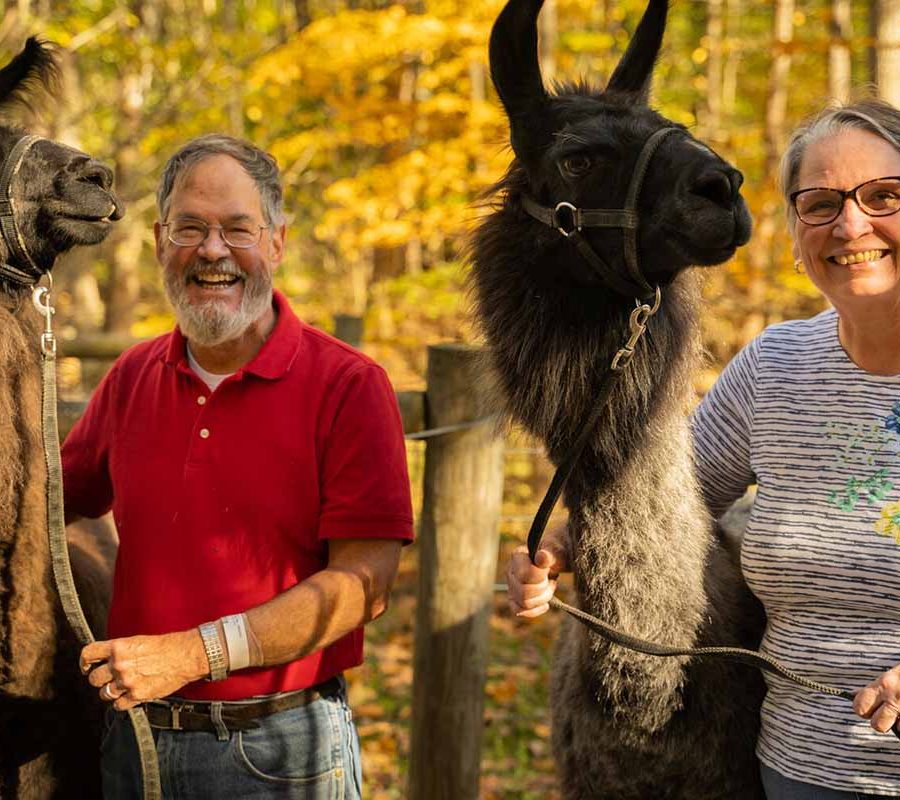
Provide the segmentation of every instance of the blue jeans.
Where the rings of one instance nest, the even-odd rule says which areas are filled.
[[[221,741],[212,732],[154,730],[164,800],[221,800],[225,798],[278,798],[286,800],[360,800],[362,782],[359,741],[345,697],[341,694],[330,698],[320,698],[307,705],[259,718],[260,728],[229,733],[227,740]],[[142,793],[139,756],[128,714],[111,710],[107,714],[107,732],[101,747],[103,794],[106,800],[140,800]]]
[[[768,766],[761,764],[761,776],[767,800],[897,800],[883,795],[865,794],[853,791],[843,791],[797,781],[786,777]]]

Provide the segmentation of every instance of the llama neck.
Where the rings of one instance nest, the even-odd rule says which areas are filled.
[[[598,420],[595,431],[565,487],[580,607],[633,635],[682,646],[693,645],[705,615],[703,569],[711,541],[711,525],[694,480],[687,416],[692,398],[691,380],[699,359],[698,280],[690,271],[679,274],[663,290],[663,302]],[[559,251],[555,245],[541,253],[533,241],[520,245],[485,225],[475,242],[473,280],[498,379],[510,414],[543,442],[552,460],[559,464],[589,416],[610,362],[628,336],[628,317],[634,305],[599,288],[557,287],[549,276],[564,274],[548,254]],[[600,702],[626,717],[628,729],[645,732],[662,727],[678,706],[684,675],[684,660],[642,656],[610,645],[584,629],[577,635],[581,671]]]
[[[49,549],[46,534],[46,473],[41,446],[40,425],[40,356],[39,349],[40,319],[28,300],[0,296],[0,440],[4,443],[0,460],[0,644],[0,686],[5,692],[43,698],[49,694],[56,638],[56,601],[51,587]]]

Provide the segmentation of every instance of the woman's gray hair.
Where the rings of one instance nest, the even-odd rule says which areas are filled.
[[[171,194],[178,181],[183,179],[197,163],[212,156],[225,155],[235,159],[255,182],[260,194],[263,213],[267,224],[279,226],[284,223],[283,192],[281,177],[274,157],[247,141],[224,134],[208,134],[191,140],[175,153],[168,161],[163,171],[157,192],[157,205],[161,221],[165,221],[168,214]]]
[[[780,176],[780,188],[787,204],[788,216],[792,226],[797,220],[788,196],[798,188],[799,175],[803,159],[809,145],[842,131],[850,129],[862,129],[882,138],[900,152],[900,110],[880,99],[866,98],[844,105],[828,108],[801,124],[794,132],[781,161]]]

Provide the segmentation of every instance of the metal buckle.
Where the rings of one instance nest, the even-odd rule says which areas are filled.
[[[577,224],[578,209],[572,204],[561,200],[552,211],[552,223],[560,233],[568,238],[576,232],[581,230],[581,226]],[[562,225],[565,220],[561,220],[559,212],[562,210],[568,214],[572,229],[568,230]]]
[[[659,286],[656,286],[653,306],[636,300],[636,308],[632,311],[629,321],[630,336],[626,343],[615,355],[610,367],[611,371],[619,371],[627,365],[634,355],[637,344],[645,332],[648,321],[659,309],[661,302],[661,292]]]

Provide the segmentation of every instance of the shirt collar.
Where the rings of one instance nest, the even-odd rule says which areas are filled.
[[[273,292],[273,301],[277,315],[277,320],[274,328],[258,353],[252,360],[236,372],[241,373],[249,373],[265,379],[274,380],[284,376],[290,369],[300,349],[303,330],[302,324],[291,308],[285,296],[277,290]],[[177,325],[171,334],[164,361],[171,366],[186,365],[186,339]]]

